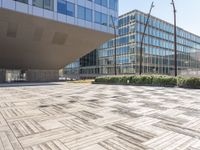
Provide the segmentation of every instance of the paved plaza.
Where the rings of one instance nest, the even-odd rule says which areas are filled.
[[[46,84],[38,84],[23,86],[17,86],[13,85],[8,87],[0,87],[0,150],[141,150],[145,149],[152,150],[170,150],[174,149],[179,150],[200,150],[200,90],[191,90],[176,88],[146,87],[138,86],[99,85],[72,83],[51,83]]]

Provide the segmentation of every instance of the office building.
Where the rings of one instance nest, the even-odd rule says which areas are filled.
[[[143,74],[161,74],[174,75],[174,28],[173,24],[171,24],[161,19],[157,18],[151,15],[149,21],[145,34],[143,43],[143,65],[142,70]],[[117,74],[139,74],[141,36],[144,32],[144,28],[147,18],[147,14],[137,10],[134,10],[119,17],[118,28],[119,34],[117,38],[117,48],[116,52],[117,56],[116,60],[117,64]],[[177,53],[178,75],[200,75],[200,37],[185,30],[177,26]],[[112,39],[102,45],[98,48],[97,58],[96,60],[98,65],[99,75],[113,75],[115,67],[115,60],[114,39]],[[86,75],[91,72],[84,72]],[[83,74],[80,76],[84,76]]]
[[[110,26],[111,22],[110,16],[113,16],[114,19],[118,18],[118,0],[0,0],[0,78],[1,82],[8,80],[7,73],[11,74],[17,70],[19,71],[19,77],[25,77],[25,81],[50,81],[58,79],[58,70],[62,68],[67,64],[68,64],[100,46],[104,42],[114,37],[114,29]]]
[[[80,59],[78,59],[69,65],[67,65],[64,69],[64,75],[70,79],[92,79],[99,75],[98,58],[98,52],[99,51],[95,50],[84,56]]]

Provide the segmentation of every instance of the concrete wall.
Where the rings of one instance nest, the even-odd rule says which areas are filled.
[[[27,81],[30,82],[47,82],[58,81],[59,79],[59,71],[57,70],[28,70],[26,75],[27,77]]]
[[[2,69],[0,69],[0,83],[1,83],[5,82],[6,78],[6,70]]]

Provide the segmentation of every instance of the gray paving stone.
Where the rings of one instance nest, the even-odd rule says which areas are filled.
[[[121,86],[119,85],[102,85],[63,83],[55,83],[53,84],[32,84],[20,86],[8,86],[0,87],[0,150],[93,150],[166,150],[175,150],[200,149],[200,90],[194,90],[174,88]]]

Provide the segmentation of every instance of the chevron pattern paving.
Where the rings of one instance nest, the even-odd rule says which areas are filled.
[[[56,83],[54,84],[35,84],[31,86],[22,86],[0,87],[0,150],[166,150],[200,150],[200,90],[193,90],[174,88],[121,86],[107,85],[76,84],[70,83]]]

